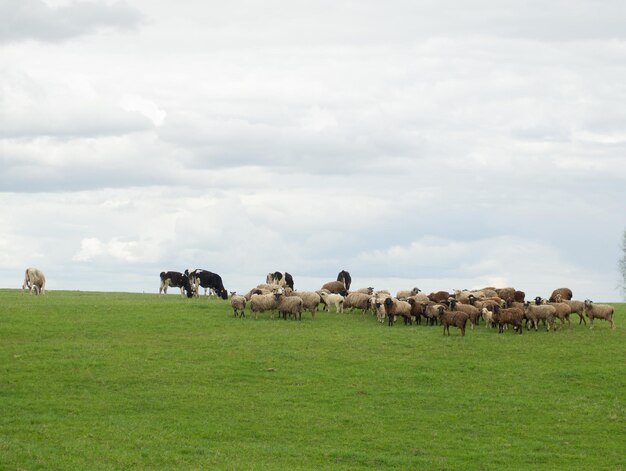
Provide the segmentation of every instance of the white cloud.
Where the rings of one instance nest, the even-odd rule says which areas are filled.
[[[340,268],[350,269],[359,284],[404,288],[419,283],[434,289],[506,283],[543,293],[554,284],[576,285],[576,292],[611,296],[626,198],[623,95],[626,78],[622,3],[610,2],[600,8],[588,1],[557,2],[535,9],[515,2],[427,3],[326,2],[318,5],[279,1],[210,4],[190,0],[179,4],[138,0],[132,2],[5,2],[17,13],[3,32],[3,63],[0,78],[0,216],[1,282],[14,286],[13,275],[35,259],[61,287],[151,290],[158,271],[199,266],[223,274],[227,286],[248,290],[247,282],[275,269],[291,271],[303,287],[335,277]]]

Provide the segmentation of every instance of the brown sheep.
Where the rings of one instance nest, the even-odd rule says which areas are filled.
[[[515,301],[515,296],[516,290],[513,288],[499,288],[501,289],[496,289],[497,295],[507,303],[507,305]]]
[[[475,325],[478,325],[481,315],[481,311],[477,308],[471,305],[458,303],[453,297],[449,301],[449,305],[450,311],[459,311],[464,312],[468,314],[471,327],[473,329]]]
[[[331,293],[340,294],[344,297],[348,295],[348,292],[343,282],[341,281],[330,281],[332,282],[325,283],[322,287],[321,289],[326,289]]]
[[[439,321],[442,326],[443,324],[443,335],[445,336],[447,330],[448,336],[450,336],[449,328],[451,325],[456,327],[461,330],[461,336],[465,335],[466,324],[469,318],[468,314],[464,312],[458,311],[447,311],[440,305],[439,314]]]
[[[496,305],[493,312],[493,319],[498,323],[499,327],[499,333],[503,333],[505,324],[511,325],[518,330],[519,334],[522,334],[522,328],[523,330],[522,322],[524,319],[524,311],[521,309],[516,307],[503,309]]]
[[[438,303],[443,302],[447,302],[450,297],[450,293],[446,291],[439,291],[437,292],[433,292],[428,295],[428,298],[433,302]]]
[[[515,302],[524,303],[525,301],[525,292],[521,291],[515,291],[514,300]]]
[[[557,299],[557,295],[561,294],[561,300],[570,300],[573,298],[573,294],[571,289],[567,288],[558,288],[553,291],[552,294],[549,299],[549,302],[558,302]]]

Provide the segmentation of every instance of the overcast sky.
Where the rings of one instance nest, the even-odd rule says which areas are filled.
[[[25,267],[36,266],[46,273],[48,289],[158,292],[160,271],[202,268],[220,273],[228,290],[247,291],[271,271],[290,271],[298,289],[316,289],[343,269],[351,271],[354,287],[443,289],[512,286],[534,297],[567,285],[578,299],[619,301],[617,261],[626,220],[626,3],[622,1],[449,1],[190,1],[128,0],[124,1],[0,0],[0,288],[21,287]]]

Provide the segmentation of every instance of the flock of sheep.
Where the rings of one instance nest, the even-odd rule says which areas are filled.
[[[453,326],[460,329],[461,335],[465,335],[466,326],[469,321],[472,329],[482,321],[488,326],[497,327],[502,333],[509,325],[521,335],[524,328],[538,329],[540,322],[549,330],[556,330],[556,320],[560,320],[560,326],[570,322],[570,315],[575,314],[579,316],[579,324],[589,322],[592,329],[594,319],[604,319],[615,329],[613,318],[614,307],[604,304],[594,304],[591,300],[579,301],[574,299],[570,288],[557,288],[548,299],[537,297],[530,302],[525,300],[525,293],[516,289],[488,287],[478,290],[457,290],[453,292],[439,291],[426,295],[417,288],[397,292],[394,297],[388,290],[375,290],[371,287],[350,291],[351,278],[348,272],[341,270],[336,280],[326,283],[317,291],[296,291],[284,281],[287,277],[277,278],[273,272],[267,275],[266,282],[257,286],[243,296],[231,291],[230,302],[235,316],[245,316],[246,306],[255,319],[261,313],[269,311],[273,319],[276,313],[284,319],[290,317],[301,319],[303,310],[310,312],[313,319],[320,306],[328,312],[333,305],[337,313],[359,310],[364,314],[370,313],[376,316],[379,322],[393,326],[400,317],[407,324],[443,325],[444,334],[450,335],[449,328]]]
[[[407,324],[443,325],[444,334],[449,334],[450,325],[459,328],[463,337],[468,321],[472,329],[482,321],[488,326],[498,327],[500,332],[510,326],[521,335],[524,328],[538,329],[539,322],[546,325],[547,330],[555,330],[557,318],[562,328],[572,314],[577,314],[580,324],[589,319],[591,329],[595,318],[609,321],[612,329],[616,328],[613,318],[614,308],[606,304],[595,304],[589,299],[584,301],[574,300],[570,288],[556,288],[548,299],[537,297],[531,302],[525,300],[525,293],[516,289],[488,287],[478,290],[437,291],[426,295],[417,288],[397,292],[394,297],[388,290],[375,290],[371,287],[351,291],[351,275],[343,269],[334,281],[327,282],[317,291],[295,291],[293,278],[289,273],[269,272],[266,278],[266,282],[257,286],[243,296],[231,291],[230,302],[235,316],[245,316],[246,306],[257,320],[259,313],[270,311],[273,319],[276,313],[284,319],[290,317],[301,319],[303,310],[310,312],[313,318],[321,305],[328,312],[333,305],[337,313],[359,310],[364,314],[371,313],[383,324],[386,319],[389,326],[393,326],[400,317]],[[212,289],[226,300],[227,296],[220,276],[202,269],[182,272],[161,272],[161,292],[166,292],[167,286],[180,286],[182,295],[186,290],[189,296],[198,293],[199,286]],[[26,268],[22,289],[44,295],[46,279],[43,273],[35,268]]]

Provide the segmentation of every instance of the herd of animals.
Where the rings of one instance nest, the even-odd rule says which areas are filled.
[[[328,312],[334,306],[336,312],[360,310],[364,314],[372,313],[383,324],[386,319],[389,326],[393,326],[400,317],[405,324],[443,325],[443,333],[450,335],[450,326],[458,328],[463,337],[468,323],[472,329],[482,321],[488,326],[497,327],[502,334],[509,326],[521,335],[524,328],[538,330],[539,324],[545,325],[547,330],[556,330],[557,319],[561,327],[570,322],[570,315],[577,314],[580,324],[589,322],[592,329],[594,318],[608,321],[612,329],[616,328],[613,318],[615,308],[606,304],[595,304],[589,299],[582,301],[573,299],[572,289],[566,288],[555,289],[547,300],[538,296],[531,301],[525,299],[525,293],[510,287],[504,288],[487,287],[477,290],[436,291],[426,295],[417,288],[397,292],[394,297],[388,290],[375,290],[371,287],[351,290],[352,277],[348,271],[341,270],[335,280],[326,283],[317,291],[295,291],[293,276],[286,272],[271,272],[267,274],[265,282],[256,286],[243,296],[230,291],[230,300],[234,316],[245,316],[246,306],[256,319],[260,313],[271,312],[272,319],[277,312],[279,317],[301,319],[303,310],[310,312],[313,318],[320,307]],[[161,272],[159,293],[166,294],[168,287],[179,287],[182,295],[190,298],[199,295],[200,288],[204,288],[205,297],[209,291],[225,300],[229,299],[229,294],[224,287],[222,279],[218,274],[202,269],[188,269],[181,273],[175,271]],[[42,295],[45,291],[45,277],[41,271],[35,268],[27,268],[22,288]]]

